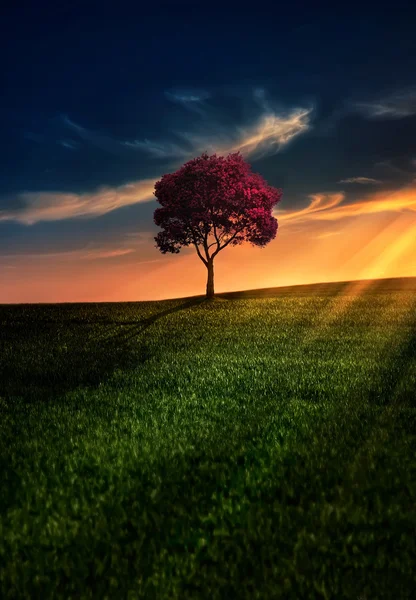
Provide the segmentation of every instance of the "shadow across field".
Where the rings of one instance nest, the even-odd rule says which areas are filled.
[[[147,303],[126,303],[31,305],[0,305],[0,397],[20,398],[25,401],[52,400],[80,387],[96,387],[105,382],[118,369],[124,370],[135,369],[157,355],[163,356],[163,347],[157,345],[151,337],[143,334],[158,321],[175,313],[209,302],[204,296],[196,296],[152,304],[152,314],[146,318],[134,319],[135,315],[144,315],[148,309]],[[241,299],[294,296],[327,296],[328,300],[344,294],[369,293],[388,293],[394,291],[416,291],[416,278],[397,278],[382,280],[328,283],[217,294],[214,303]],[[386,356],[382,391],[374,389],[374,399],[386,402],[395,388],[408,371],[410,362],[414,359],[416,341],[414,337],[398,357]]]
[[[205,302],[205,297],[198,297],[161,311],[141,320],[119,320],[95,315],[92,308],[87,318],[77,315],[78,306],[41,305],[26,307],[19,310],[18,306],[0,307],[1,330],[0,353],[0,397],[18,397],[28,402],[39,400],[46,401],[54,399],[78,387],[96,387],[110,377],[115,370],[136,368],[154,356],[155,349],[143,339],[144,332],[160,319]]]

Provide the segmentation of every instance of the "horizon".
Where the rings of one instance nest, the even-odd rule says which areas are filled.
[[[345,285],[352,294],[357,291],[367,291],[367,288],[376,287],[378,283],[397,282],[405,282],[405,285],[398,286],[402,289],[395,291],[408,291],[406,284],[414,280],[414,291],[416,291],[416,276],[408,276],[404,277],[397,277],[335,281],[323,281],[304,284],[296,284],[288,286],[280,286],[238,290],[222,290],[215,293],[214,299],[220,299],[226,296],[231,296],[235,294],[248,294],[258,292],[277,292],[269,297],[277,296],[279,290],[296,290],[299,288],[318,288],[321,286],[330,286]],[[157,300],[136,300],[114,301],[88,301],[84,302],[80,301],[52,302],[45,302],[29,303],[25,302],[17,303],[0,303],[0,306],[31,305],[94,304],[115,304],[149,302],[159,302],[181,300],[188,300],[202,298],[206,298],[206,294],[198,294],[198,295],[170,298],[164,298]],[[258,295],[259,299],[266,296]]]
[[[91,9],[77,0],[69,6],[42,2],[7,8],[1,23],[0,58],[6,81],[1,114],[3,139],[0,184],[0,304],[39,304],[131,302],[183,299],[204,295],[206,272],[193,247],[182,249],[178,255],[161,255],[153,240],[160,230],[153,222],[153,212],[160,206],[153,195],[155,181],[205,152],[224,156],[240,151],[255,173],[259,173],[269,185],[283,190],[282,198],[273,213],[279,222],[277,236],[263,249],[247,244],[223,250],[215,261],[215,294],[328,283],[416,278],[416,48],[410,11],[384,15],[362,8],[359,21],[347,9],[304,9],[301,18],[291,6],[254,10],[188,6],[189,1],[157,2],[137,12],[124,13],[106,5]],[[279,38],[275,34],[275,21],[279,21]]]

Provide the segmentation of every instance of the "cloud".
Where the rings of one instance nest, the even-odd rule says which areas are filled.
[[[17,263],[21,264],[22,259],[29,259],[37,262],[47,260],[54,261],[56,258],[60,262],[67,260],[75,263],[78,261],[98,261],[111,259],[115,259],[129,255],[135,254],[134,261],[138,264],[143,264],[160,260],[136,260],[139,258],[148,256],[148,249],[154,245],[154,232],[148,231],[133,231],[125,233],[108,243],[106,241],[101,245],[91,241],[79,248],[68,250],[62,250],[56,249],[36,251],[28,253],[24,252],[2,252],[0,255],[0,268],[15,268],[14,264]]]
[[[387,160],[383,161],[379,161],[375,163],[374,164],[375,167],[384,169],[386,168],[401,175],[405,174],[406,175],[410,174],[409,173],[409,172],[392,164],[391,160]]]
[[[246,129],[241,129],[242,134],[236,144],[227,150],[227,152],[233,152],[240,150],[243,155],[259,158],[270,154],[274,154],[287,144],[295,137],[302,133],[306,132],[310,127],[310,116],[313,109],[295,109],[283,116],[278,116],[274,114],[268,114],[263,116],[258,123],[251,127]]]
[[[45,252],[25,254],[21,253],[7,254],[3,253],[0,257],[0,262],[17,260],[18,261],[30,259],[35,261],[44,260],[50,260],[59,259],[59,261],[66,260],[74,261],[81,260],[105,260],[128,255],[136,252],[135,248],[105,248],[100,248],[90,249],[86,248],[74,250],[57,252]],[[146,264],[160,261],[160,259],[138,261],[134,264]],[[14,265],[2,265],[2,268],[8,268],[12,269],[17,267]]]
[[[204,116],[206,112],[203,107],[204,105],[204,101],[210,98],[211,94],[205,90],[174,90],[170,91],[165,91],[165,96],[171,101],[179,104],[189,110]]]
[[[166,139],[152,140],[147,139],[125,140],[115,140],[109,136],[92,131],[76,123],[64,114],[59,117],[65,126],[85,141],[103,150],[115,154],[137,150],[157,159],[188,160],[204,151],[224,154],[239,151],[245,156],[256,159],[278,152],[293,139],[311,128],[311,117],[315,106],[284,108],[266,97],[266,89],[259,87],[224,86],[216,88],[216,95],[238,98],[243,106],[249,101],[256,104],[256,115],[250,119],[250,123],[224,126],[220,111],[207,103],[215,94],[206,90],[171,90],[165,92],[165,96],[172,101],[181,104],[190,110],[204,115],[204,122],[192,131],[171,131],[181,142]],[[63,146],[70,149],[77,143],[72,140],[60,140]]]
[[[200,134],[180,132],[175,132],[178,137],[182,137],[194,149],[191,153],[183,151],[182,155],[191,157],[204,151],[225,155],[239,151],[246,158],[256,159],[275,154],[285,146],[294,138],[300,134],[306,132],[310,127],[310,116],[313,109],[294,109],[285,115],[278,116],[274,114],[265,114],[249,127],[236,127],[232,134],[223,133],[219,130],[209,134]]]
[[[345,199],[345,193],[334,193],[332,194],[313,194],[308,197],[311,198],[309,206],[303,209],[296,211],[275,211],[275,215],[278,216],[280,221],[297,221],[308,220],[311,218],[311,214],[324,211],[328,211],[336,207]]]
[[[413,178],[415,174],[415,170],[416,162],[411,160],[410,161],[410,166],[411,164],[410,170],[407,168],[399,167],[393,164],[391,159],[387,160],[381,161],[374,163],[374,167],[381,169],[384,171],[387,169],[393,173],[400,176],[402,180],[403,177],[408,178]],[[410,159],[406,159],[406,163],[407,161]]]
[[[60,140],[60,145],[61,145],[65,148],[72,150],[76,150],[79,146],[80,145],[71,140]]]
[[[181,158],[179,157],[185,158],[190,155],[190,150],[182,148],[178,145],[173,143],[159,142],[153,142],[146,139],[142,141],[138,140],[131,142],[124,142],[125,146],[141,150],[156,158]]]
[[[334,136],[341,120],[357,113],[372,120],[383,120],[400,119],[416,115],[416,86],[404,89],[392,91],[390,94],[382,95],[378,98],[373,98],[359,101],[351,99],[346,99],[333,109],[329,115],[321,119],[315,124],[314,131],[314,135],[323,137]]]
[[[125,236],[128,240],[132,240],[134,241],[138,244],[144,244],[150,241],[154,242],[153,241],[154,236],[154,232],[148,231],[149,232],[143,231],[138,232],[136,231],[132,231],[134,232],[129,232],[125,234]]]
[[[281,222],[288,224],[311,221],[312,220],[327,220],[331,221],[350,217],[387,212],[397,213],[407,210],[416,212],[416,185],[409,185],[398,190],[387,192],[374,194],[373,197],[365,201],[346,204],[342,204],[345,198],[345,193],[339,193],[315,194],[309,196],[310,202],[306,208],[295,211],[283,211],[275,210],[274,215]]]
[[[80,257],[83,259],[91,260],[102,259],[113,258],[121,256],[135,252],[135,250],[131,248],[118,248],[120,249],[106,250],[97,250],[88,252]]]
[[[111,258],[122,256],[136,251],[132,248],[100,248],[90,249],[86,249],[80,249],[68,251],[54,252],[45,252],[25,254],[2,254],[2,259],[25,258],[36,259],[68,258],[75,258],[83,260],[91,260]]]
[[[97,133],[78,124],[73,121],[66,116],[62,116],[63,123],[85,141],[101,149],[114,155],[127,154],[134,150],[141,150],[156,158],[162,159],[174,157],[189,157],[191,150],[182,148],[176,144],[167,142],[154,142],[147,140],[136,140],[130,141],[116,140],[107,135]],[[77,146],[76,142],[65,140],[60,142],[65,147],[73,149]]]
[[[23,204],[23,208],[12,210],[0,210],[0,221],[13,221],[27,225],[31,225],[41,221],[52,221],[80,217],[96,217],[120,208],[142,202],[147,202],[153,198],[155,179],[147,179],[136,182],[125,184],[116,188],[102,187],[95,192],[81,194],[57,192],[25,192],[18,194],[18,200]]]
[[[128,150],[124,142],[116,140],[107,135],[95,132],[80,125],[71,120],[67,115],[61,115],[60,119],[66,127],[85,141],[99,148],[100,149],[115,155],[119,155],[121,153],[126,153]]]
[[[372,119],[399,119],[411,116],[416,115],[416,86],[402,90],[396,91],[380,99],[364,102],[355,102],[352,107],[357,111]]]
[[[204,151],[223,154],[240,151],[244,156],[256,159],[278,152],[294,138],[312,128],[310,121],[314,109],[313,105],[307,108],[294,107],[287,109],[273,107],[271,101],[266,101],[266,91],[262,88],[251,88],[250,93],[257,106],[257,115],[247,124],[236,124],[226,127],[220,122],[219,115],[215,116],[210,106],[205,105],[204,111],[206,118],[203,125],[193,131],[172,130],[175,136],[185,142],[185,145],[166,140],[151,141],[147,139],[130,142],[123,142],[126,146],[144,151],[152,157],[159,158],[189,159]],[[175,96],[176,100],[189,107],[199,105],[202,101],[211,97],[208,92],[196,92],[185,95],[170,94],[171,99]],[[221,92],[226,95],[238,97],[242,103],[247,101],[247,89],[235,89],[231,87],[225,87]]]
[[[363,177],[350,177],[352,178],[343,179],[338,182],[341,183],[349,183],[368,184],[380,184],[383,182],[382,181],[371,178]]]

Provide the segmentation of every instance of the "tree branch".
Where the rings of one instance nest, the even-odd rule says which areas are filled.
[[[196,249],[198,255],[201,260],[205,265],[206,266],[208,266],[208,262],[202,255],[200,251],[196,240],[195,233],[192,227],[190,225],[189,227],[190,231],[194,242],[193,242]]]
[[[216,242],[209,245],[211,246],[208,247],[214,246],[216,243],[217,247],[217,251],[215,252],[218,252],[220,247],[220,242],[218,236],[216,227],[215,223],[214,218],[212,207],[211,206],[210,210],[213,227],[214,235]],[[215,253],[213,253],[212,258],[215,256]]]
[[[204,235],[204,240],[203,244],[206,256],[206,260],[209,261],[210,257],[209,255],[208,238],[208,234],[207,231]]]
[[[226,247],[237,235],[239,233],[246,227],[244,226],[239,229],[235,231],[235,233],[221,246],[212,254],[212,258],[214,258],[218,252]]]
[[[217,225],[213,224],[214,232],[214,236],[216,240],[216,243],[219,245],[220,244],[217,232],[216,226]]]

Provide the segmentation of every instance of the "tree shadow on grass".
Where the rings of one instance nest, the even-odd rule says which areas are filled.
[[[101,317],[88,314],[88,320],[78,317],[76,308],[66,306],[65,310],[74,311],[74,316],[67,312],[64,319],[59,320],[59,307],[53,306],[55,319],[51,318],[51,308],[43,306],[34,306],[26,313],[15,307],[2,307],[2,333],[0,345],[0,398],[21,398],[24,402],[49,401],[79,387],[96,387],[110,377],[115,370],[120,369],[126,370],[136,368],[146,362],[155,355],[156,348],[144,340],[143,334],[158,320],[180,311],[188,309],[205,302],[205,297],[197,297],[140,320],[119,320]]]

